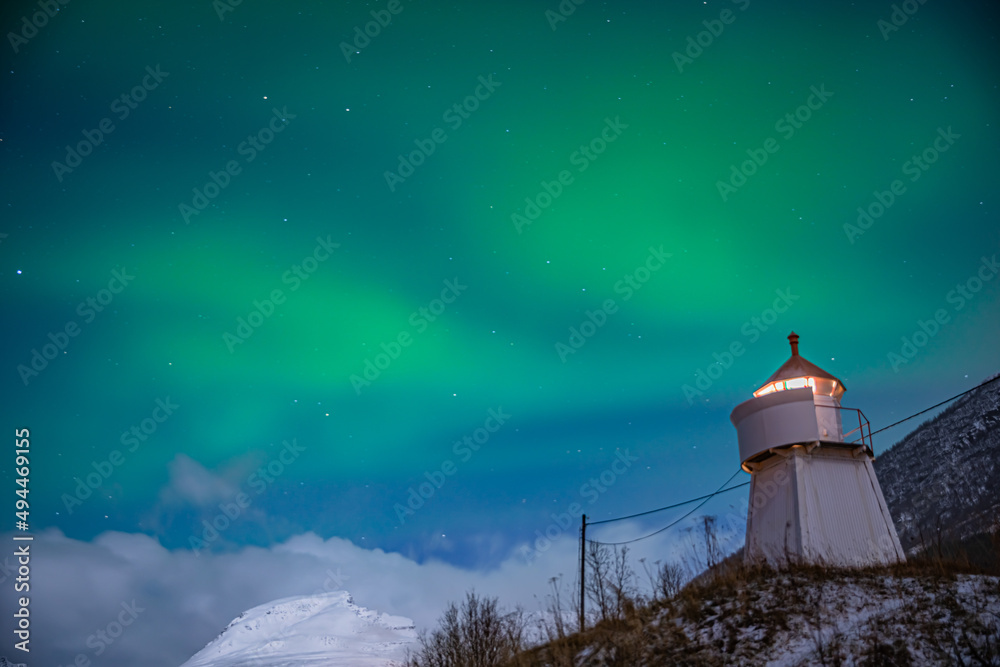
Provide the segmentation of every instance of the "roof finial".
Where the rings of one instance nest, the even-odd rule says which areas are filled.
[[[798,344],[799,336],[793,332],[788,336],[788,339],[791,347],[792,355],[793,357],[799,355],[798,348]]]

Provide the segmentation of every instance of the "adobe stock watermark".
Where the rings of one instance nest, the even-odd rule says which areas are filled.
[[[209,179],[200,187],[192,188],[193,196],[189,204],[182,202],[177,206],[185,224],[189,224],[191,217],[199,215],[216,198],[227,188],[235,177],[242,173],[243,167],[237,159],[231,159],[217,172],[210,170],[208,174]],[[251,163],[287,126],[288,120],[295,119],[298,115],[288,113],[287,106],[280,109],[272,108],[272,116],[266,124],[254,134],[249,135],[237,146],[237,155],[242,156],[245,164]]]
[[[688,36],[685,50],[683,54],[677,51],[673,52],[672,57],[679,73],[683,73],[684,66],[691,64],[704,53],[705,49],[709,48],[724,31],[726,25],[730,25],[735,22],[737,15],[730,9],[721,9],[718,19],[705,20],[701,23],[706,29],[692,36]],[[740,11],[744,11],[750,6],[750,0],[731,0],[732,4],[737,4]]]
[[[114,618],[103,627],[96,630],[88,636],[85,642],[86,646],[93,650],[94,657],[100,657],[114,644],[139,617],[146,609],[139,606],[134,598],[130,602],[121,601],[120,605],[121,609]],[[81,652],[76,655],[72,663],[66,667],[88,667],[92,664],[87,652]]]
[[[435,127],[426,139],[414,139],[416,148],[407,155],[398,154],[398,163],[395,171],[385,170],[384,177],[391,192],[395,192],[396,187],[415,173],[416,168],[424,164],[429,156],[435,152],[438,145],[444,143],[449,138],[447,132],[442,127]],[[457,131],[480,106],[481,102],[487,101],[502,83],[493,80],[493,73],[486,78],[478,76],[478,84],[471,95],[465,97],[461,102],[457,102],[443,112],[442,119],[452,131]]]
[[[236,326],[233,334],[226,330],[221,336],[231,355],[238,345],[245,343],[264,322],[274,314],[276,307],[284,304],[287,298],[283,290],[275,287],[263,301],[253,300],[253,307],[245,318],[241,316],[236,318]],[[303,258],[300,263],[293,265],[281,275],[281,283],[290,286],[289,291],[294,292],[318,270],[320,264],[328,260],[334,250],[340,247],[340,243],[333,243],[328,235],[326,239],[316,237],[317,244],[310,255]]]
[[[901,366],[909,363],[951,319],[951,315],[946,308],[937,308],[929,320],[918,319],[915,330],[911,335],[901,337],[902,344],[898,352],[890,351],[886,356],[894,373],[898,373]],[[989,258],[982,256],[978,270],[965,281],[958,284],[944,296],[945,302],[952,305],[955,312],[961,312],[964,308],[984,287],[987,283],[995,278],[1000,270],[996,254]]]
[[[735,360],[744,354],[746,349],[742,340],[736,339],[721,353],[713,352],[714,361],[704,370],[697,368],[694,374],[694,386],[687,384],[682,385],[682,390],[689,406],[693,405],[695,398],[703,397],[705,392],[734,364]],[[747,340],[747,344],[752,344],[758,341],[762,334],[777,322],[779,315],[785,313],[801,297],[792,293],[790,288],[775,290],[776,297],[770,307],[763,310],[760,315],[749,318],[740,328],[740,332]]]
[[[197,557],[214,542],[252,505],[254,497],[259,496],[283,474],[286,468],[297,460],[306,447],[297,445],[297,441],[294,437],[290,442],[286,440],[282,441],[283,446],[278,455],[249,475],[244,484],[253,492],[253,496],[241,490],[236,493],[232,501],[218,504],[219,512],[210,521],[202,519],[202,533],[200,537],[193,534],[189,537],[189,544]]]
[[[565,169],[560,171],[554,179],[548,182],[543,179],[540,183],[541,189],[532,197],[526,197],[524,213],[514,212],[511,216],[511,221],[519,235],[523,232],[523,227],[531,224],[564,192],[565,188],[572,184],[575,178],[570,170]],[[598,134],[586,144],[582,144],[568,156],[569,163],[576,168],[577,173],[582,173],[605,152],[609,144],[613,143],[629,125],[620,120],[620,115],[613,120],[607,117],[604,119],[605,125]]]
[[[564,512],[549,514],[554,521],[543,529],[535,529],[536,537],[531,544],[522,545],[518,552],[527,564],[531,564],[540,554],[549,550],[556,538],[566,531],[578,526],[580,517],[584,514],[584,506],[577,501],[569,504]],[[629,471],[633,463],[639,460],[636,456],[631,455],[628,449],[618,449],[611,465],[597,476],[583,483],[577,493],[587,501],[587,505],[592,505],[624,475]]]
[[[30,16],[24,15],[21,19],[21,26],[18,32],[8,32],[7,37],[15,54],[19,52],[20,48],[36,36],[41,29],[48,25],[49,20],[55,17],[60,10],[60,6],[68,5],[71,0],[40,0],[36,3],[39,10],[34,12]]]
[[[577,326],[572,326],[568,329],[570,334],[566,343],[558,340],[555,344],[555,350],[562,363],[566,363],[568,356],[575,353],[606,324],[609,316],[618,312],[619,306],[613,298],[609,298],[595,311],[585,311],[585,319]],[[659,248],[649,247],[649,254],[643,263],[615,283],[613,287],[615,293],[623,295],[622,302],[627,302],[648,282],[654,273],[662,268],[666,261],[673,254],[664,252],[662,244]]]
[[[872,227],[875,221],[882,217],[889,208],[896,202],[897,198],[906,193],[907,188],[902,179],[895,179],[885,191],[873,190],[874,200],[864,207],[858,206],[856,224],[844,223],[843,228],[849,241],[853,245],[856,239],[861,236]],[[949,125],[947,130],[939,127],[935,139],[918,155],[914,155],[901,166],[903,175],[908,176],[911,183],[916,181],[939,160],[941,154],[949,150],[961,136],[953,132]]]
[[[890,6],[892,10],[888,21],[880,18],[876,24],[882,34],[884,41],[888,41],[891,34],[897,31],[908,22],[909,18],[914,15],[927,0],[905,0],[900,5],[894,4]]]
[[[371,10],[370,14],[374,20],[366,22],[363,28],[359,25],[355,27],[352,43],[342,41],[339,47],[349,65],[353,56],[361,53],[362,49],[370,45],[372,39],[376,38],[392,21],[392,17],[401,13],[404,9],[399,0],[389,0],[385,9]]]
[[[322,587],[314,590],[311,595],[318,595],[329,592],[334,592],[343,590],[343,583],[350,577],[341,573],[339,565],[335,573],[328,568],[325,572],[327,576],[323,583]]]
[[[559,23],[565,22],[569,16],[575,13],[577,7],[583,4],[586,0],[561,0],[555,10],[549,9],[545,11],[544,15],[552,31],[555,31]]]
[[[29,364],[19,364],[16,369],[24,385],[28,386],[29,382],[47,368],[50,362],[56,359],[60,353],[65,354],[71,339],[79,335],[82,329],[75,319],[69,319],[59,331],[48,333],[49,342],[42,345],[40,352],[37,348],[32,348]],[[75,311],[83,320],[84,325],[89,324],[95,320],[98,313],[102,312],[113,302],[114,298],[124,290],[135,277],[127,273],[127,269],[123,268],[120,270],[116,268],[112,272],[106,288],[100,290],[93,296],[88,297],[79,303]]]
[[[426,504],[444,485],[449,477],[454,476],[458,470],[458,466],[451,458],[443,460],[437,468],[424,472],[425,481],[409,487],[405,506],[398,502],[394,504],[393,509],[400,526],[405,523],[406,517],[412,516]],[[471,434],[464,435],[461,440],[456,440],[452,447],[452,453],[458,458],[460,463],[467,463],[488,441],[512,416],[503,412],[502,405],[495,409],[490,408],[482,426],[473,430]]]
[[[5,583],[8,579],[17,573],[17,568],[15,564],[11,562],[9,555],[5,555],[2,562],[0,565],[0,584]]]
[[[66,154],[63,162],[54,161],[50,164],[58,182],[62,182],[65,175],[69,174],[82,164],[83,159],[94,152],[117,127],[111,117],[105,117],[99,121],[94,129],[86,129],[82,131],[83,139],[73,146],[65,145]],[[117,97],[110,103],[109,109],[120,121],[124,121],[147,97],[149,93],[156,89],[169,74],[160,70],[158,63],[155,69],[149,66],[145,67],[146,74],[136,86]]]
[[[769,157],[778,151],[781,147],[777,139],[769,137],[763,141],[761,148],[745,150],[750,159],[742,161],[738,167],[732,163],[730,170],[730,175],[727,181],[716,181],[717,190],[724,203],[735,193],[768,161]],[[818,90],[815,85],[810,87],[811,94],[802,105],[778,119],[774,125],[775,131],[780,133],[785,141],[790,140],[802,126],[812,118],[813,112],[819,111],[834,93],[825,90],[825,84],[821,84]]]
[[[74,508],[80,506],[96,491],[100,489],[103,485],[126,460],[125,454],[120,449],[114,449],[101,461],[92,461],[91,466],[94,471],[87,474],[84,478],[74,477],[76,486],[72,494],[63,493],[60,498],[69,515],[73,514]],[[157,398],[150,416],[145,418],[137,425],[132,425],[129,430],[123,432],[120,437],[120,442],[128,453],[133,453],[157,431],[160,425],[167,421],[180,406],[172,402],[169,396],[164,399]]]
[[[360,396],[362,388],[370,386],[397,359],[401,356],[403,350],[414,342],[414,336],[406,329],[400,331],[394,339],[388,343],[382,342],[380,346],[382,352],[376,353],[373,360],[367,357],[364,361],[364,367],[361,374],[353,374],[348,378],[356,394]],[[453,280],[446,280],[438,298],[432,299],[429,303],[410,314],[407,322],[415,331],[416,335],[421,334],[444,313],[448,306],[454,302],[469,287],[460,283],[456,276]]]
[[[226,14],[234,12],[237,7],[242,4],[243,0],[213,0],[211,6],[216,13],[221,23],[224,22]]]

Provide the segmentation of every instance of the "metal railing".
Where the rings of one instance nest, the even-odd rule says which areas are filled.
[[[859,442],[868,448],[873,450],[873,444],[869,420],[864,415],[860,409],[850,408],[840,408],[843,410],[851,411],[857,413],[859,426],[844,434],[844,439],[847,443],[847,437],[852,434],[859,433],[860,439],[849,441],[853,444]]]
[[[873,445],[870,424],[868,420],[860,409],[838,406],[816,405],[819,407],[834,409],[846,412],[851,412],[856,413],[858,420],[858,426],[842,434],[842,441],[848,444],[860,444],[873,451]],[[847,420],[841,419],[842,429],[847,427]],[[847,439],[853,434],[857,434],[856,439],[852,440]]]

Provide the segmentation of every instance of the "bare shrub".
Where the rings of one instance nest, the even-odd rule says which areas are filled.
[[[428,634],[423,632],[419,639],[420,647],[415,655],[408,655],[405,667],[499,667],[512,660],[524,646],[524,636],[525,622],[521,610],[507,613],[501,612],[496,598],[481,598],[471,591],[460,607],[451,602],[439,622],[439,628]]]
[[[681,565],[671,562],[655,561],[652,568],[643,557],[640,561],[650,585],[652,602],[664,602],[672,599],[679,593],[683,586],[686,578],[686,571]]]
[[[595,605],[600,620],[604,621],[621,619],[641,602],[636,584],[635,574],[628,562],[628,549],[626,545],[619,549],[596,543],[588,543],[586,554],[587,574],[585,588],[587,599]]]
[[[703,521],[703,537],[705,548],[706,569],[711,570],[722,560],[722,553],[717,534],[717,517],[706,515],[702,517]]]
[[[569,581],[568,591],[564,592],[563,574],[549,579],[550,591],[546,596],[544,608],[546,613],[541,622],[541,629],[543,634],[550,642],[564,638],[569,635],[572,629],[567,622],[567,615],[571,614],[574,619],[579,619],[578,580]]]

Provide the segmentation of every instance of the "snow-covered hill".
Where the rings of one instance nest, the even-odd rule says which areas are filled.
[[[703,667],[738,665],[777,667],[811,667],[815,665],[855,665],[861,667],[893,665],[907,666],[1000,665],[1000,581],[997,577],[877,571],[839,571],[808,568],[781,573],[765,571],[737,573],[690,587],[676,598],[656,608],[643,609],[628,619],[599,625],[580,635],[531,650],[522,664],[543,667],[570,664],[582,667],[610,667],[620,665],[685,665]]]
[[[339,665],[354,667],[383,667],[401,664],[407,649],[416,641],[417,635],[411,619],[375,612],[356,605],[348,592],[340,591],[316,595],[286,598],[255,607],[241,614],[214,640],[181,667],[289,667],[307,665]]]

